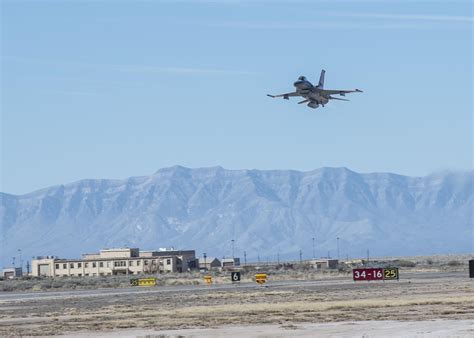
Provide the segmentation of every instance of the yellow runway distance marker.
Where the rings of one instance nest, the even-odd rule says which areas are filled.
[[[267,275],[262,273],[260,274],[256,274],[255,276],[255,280],[257,284],[264,285],[262,284],[266,283]]]
[[[130,285],[133,286],[156,286],[157,282],[157,278],[134,278],[130,280]]]

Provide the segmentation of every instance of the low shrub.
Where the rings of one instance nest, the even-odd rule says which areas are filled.
[[[416,265],[416,263],[408,260],[397,260],[393,262],[400,267],[415,267]]]

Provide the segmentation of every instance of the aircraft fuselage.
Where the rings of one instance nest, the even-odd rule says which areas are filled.
[[[320,104],[324,105],[329,101],[327,97],[322,96],[318,87],[316,87],[310,82],[306,80],[299,80],[293,83],[297,93],[306,99],[310,100],[310,103],[313,103],[312,108],[316,108]]]

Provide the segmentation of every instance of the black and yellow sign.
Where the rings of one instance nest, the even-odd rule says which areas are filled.
[[[386,280],[398,280],[399,278],[399,273],[398,268],[384,268],[383,271],[383,279]]]
[[[130,285],[133,286],[156,286],[157,282],[156,284],[157,279],[155,278],[134,278],[130,280]]]
[[[212,276],[208,275],[206,275],[205,277],[204,275],[204,280],[206,284],[211,285],[212,283]]]
[[[262,273],[261,274],[257,274],[255,275],[255,279],[256,283],[260,284],[261,285],[265,283],[266,283],[267,277],[267,275]]]

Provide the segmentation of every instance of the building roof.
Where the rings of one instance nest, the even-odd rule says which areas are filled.
[[[220,260],[218,258],[214,257],[206,257],[206,259],[205,259],[202,257],[199,258],[199,263],[202,264],[204,264],[204,262],[207,264],[214,262],[216,259],[220,264]]]
[[[226,258],[222,259],[222,263],[236,263],[240,262],[240,258],[234,257],[236,258]]]
[[[153,250],[149,250],[147,251],[140,251],[140,255],[148,256],[150,254],[155,257],[167,256],[176,255],[195,255],[195,250],[171,250],[161,251]]]

